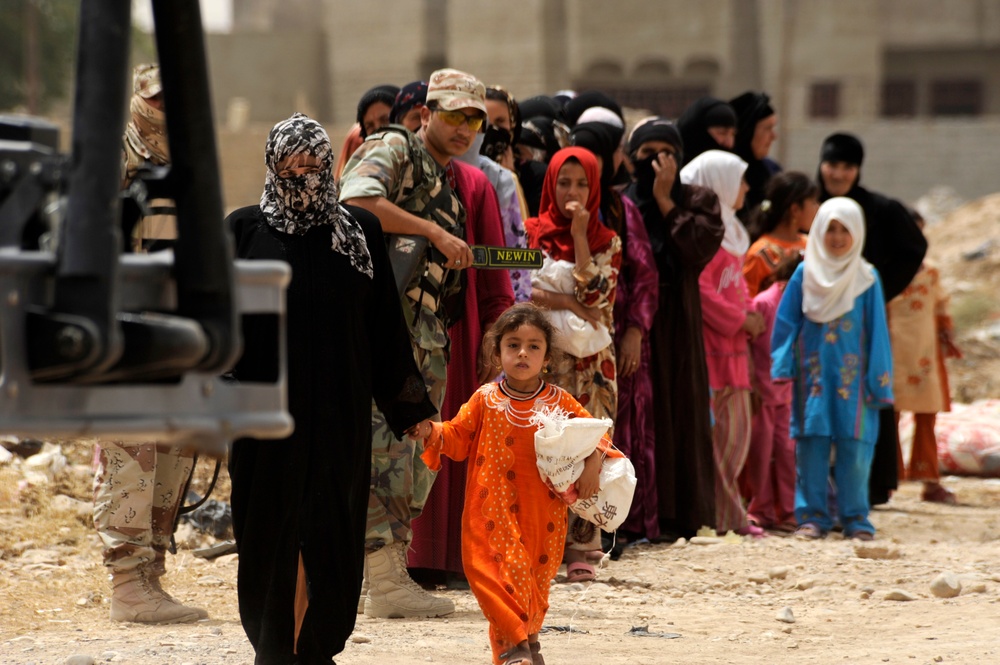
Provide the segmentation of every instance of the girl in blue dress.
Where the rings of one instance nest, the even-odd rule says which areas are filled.
[[[892,361],[882,288],[877,270],[861,256],[865,240],[865,223],[862,208],[850,198],[834,197],[822,204],[810,231],[804,261],[790,279],[777,312],[772,339],[772,376],[775,381],[794,381],[791,434],[795,438],[797,475],[795,510],[799,537],[814,539],[824,537],[834,525],[827,507],[827,483],[833,450],[838,512],[845,539],[872,540],[875,530],[869,519],[868,482],[872,457],[878,433],[878,409],[892,407]]]

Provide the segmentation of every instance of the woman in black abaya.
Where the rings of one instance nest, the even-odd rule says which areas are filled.
[[[650,334],[656,452],[655,456],[658,514],[663,539],[694,536],[700,527],[715,525],[714,471],[709,379],[704,348],[699,274],[719,250],[725,231],[717,196],[707,188],[681,184],[679,176],[684,147],[676,127],[666,118],[650,117],[637,124],[629,137],[628,151],[635,168],[635,180],[623,193],[638,206],[646,226],[658,273],[658,306]]]
[[[370,478],[372,399],[383,411],[397,436],[435,413],[415,364],[379,221],[368,212],[340,204],[332,174],[333,152],[327,134],[317,122],[297,113],[273,128],[266,145],[267,176],[260,205],[239,209],[228,217],[240,258],[285,260],[292,266],[292,279],[287,291],[286,328],[288,409],[295,421],[295,433],[281,441],[242,439],[234,443],[230,458],[234,527],[239,553],[238,589],[240,618],[260,664],[331,663],[354,628],[364,560],[364,538]],[[278,328],[276,322],[247,317],[243,329],[245,350],[232,375],[241,382],[274,381],[277,371]]]

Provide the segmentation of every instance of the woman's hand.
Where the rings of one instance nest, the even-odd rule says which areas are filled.
[[[637,327],[628,327],[625,333],[618,349],[618,374],[622,377],[627,377],[633,374],[637,371],[641,357],[641,351],[642,333]]]
[[[568,295],[568,308],[579,317],[590,323],[596,331],[601,321],[601,308],[588,306],[581,303],[572,295]]]
[[[433,432],[433,426],[430,419],[425,419],[408,429],[405,433],[408,437],[417,440],[426,440]]]
[[[678,165],[673,155],[666,152],[659,152],[651,164],[656,175],[653,184],[653,194],[663,215],[667,214],[675,205],[670,196],[678,171]]]
[[[590,215],[585,206],[578,201],[571,201],[566,204],[566,210],[572,215],[571,222],[571,235],[575,238],[586,238],[590,219]]]
[[[581,475],[576,481],[575,486],[579,494],[579,499],[589,499],[595,495],[599,489],[599,477],[603,460],[603,455],[600,450],[595,450],[585,461],[584,469]]]

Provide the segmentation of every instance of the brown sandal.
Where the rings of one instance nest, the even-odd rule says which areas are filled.
[[[533,654],[530,645],[526,649],[523,642],[500,655],[503,665],[534,665]]]

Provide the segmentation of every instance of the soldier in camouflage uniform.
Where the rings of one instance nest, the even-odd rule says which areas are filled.
[[[444,398],[449,342],[447,330],[461,314],[455,305],[463,300],[461,271],[471,266],[472,253],[465,240],[465,211],[454,189],[451,159],[466,152],[486,119],[485,85],[470,75],[453,69],[435,71],[429,80],[426,106],[421,109],[422,129],[415,135],[398,125],[370,134],[345,167],[341,182],[341,200],[375,212],[389,238],[390,252],[413,345],[414,354],[432,401],[439,411]],[[411,438],[395,439],[378,410],[373,407],[373,462],[366,545],[365,582],[358,611],[374,617],[434,617],[454,612],[454,604],[448,599],[433,596],[412,581],[406,569],[406,553],[412,536],[411,521],[421,513],[435,476],[421,461],[422,443]],[[428,261],[428,244],[444,256],[443,262]]]
[[[165,558],[184,490],[193,470],[193,457],[175,447],[152,444],[123,446],[112,442],[102,442],[99,449],[99,465],[94,484],[94,524],[105,546],[103,557],[112,579],[113,588],[110,615],[112,620],[147,623],[170,623],[192,621],[208,617],[203,609],[183,605],[163,590],[159,582],[165,571]],[[137,171],[148,164],[167,165],[169,159],[159,66],[146,64],[135,67],[131,117],[123,139],[123,189],[130,185]],[[131,246],[134,251],[148,251],[151,242],[169,242],[176,238],[176,220],[172,201],[165,200],[155,205],[154,214],[139,218]],[[136,207],[123,206],[123,217],[140,214]]]

